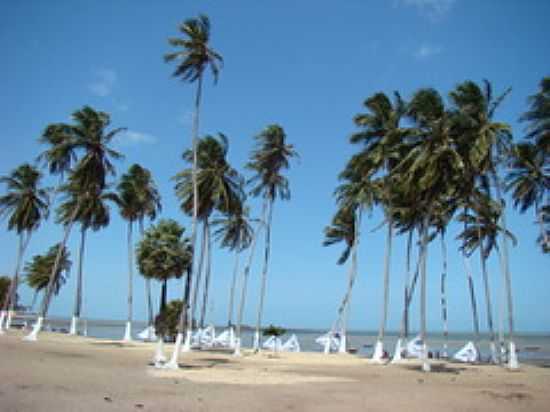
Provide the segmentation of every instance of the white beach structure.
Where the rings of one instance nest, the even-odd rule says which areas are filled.
[[[479,361],[479,353],[476,347],[473,342],[469,341],[466,345],[459,350],[453,357],[453,359],[464,363],[473,363]]]

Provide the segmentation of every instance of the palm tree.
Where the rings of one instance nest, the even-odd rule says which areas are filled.
[[[138,244],[136,251],[136,256],[138,265],[140,272],[144,277],[161,281],[162,285],[160,304],[160,312],[166,307],[167,286],[167,281],[171,278],[181,278],[186,271],[190,277],[192,257],[192,250],[189,239],[183,237],[185,229],[173,220],[167,219],[162,219],[155,225],[146,230],[143,237]],[[155,362],[164,361],[161,351],[158,349]],[[159,346],[163,338],[159,335]]]
[[[25,280],[28,286],[34,290],[34,295],[31,307],[33,307],[38,294],[46,288],[49,282],[49,277],[58,252],[58,248],[62,245],[58,244],[53,246],[43,255],[36,255],[26,264],[24,269],[25,273]],[[72,264],[69,251],[65,248],[62,252],[61,258],[54,283],[54,294],[57,296],[61,288],[66,282],[69,275]]]
[[[199,190],[198,216],[203,226],[202,244],[191,312],[191,318],[195,317],[195,309],[198,303],[198,293],[204,261],[206,260],[205,282],[200,322],[200,327],[204,328],[205,315],[208,296],[211,267],[210,262],[210,216],[216,209],[224,213],[228,213],[241,207],[242,189],[242,179],[236,170],[231,167],[227,160],[229,145],[227,137],[219,132],[218,137],[206,136],[199,140],[197,149],[198,161],[197,181]],[[190,214],[194,203],[194,194],[192,178],[192,170],[186,169],[175,176],[176,186],[175,185],[176,194],[181,201],[181,208],[185,213]],[[183,156],[184,160],[191,164],[193,153],[190,151],[186,151]]]
[[[47,217],[49,209],[49,195],[48,190],[40,186],[42,175],[37,169],[26,163],[17,168],[8,176],[0,177],[0,182],[7,185],[7,193],[0,197],[0,218],[8,217],[8,230],[15,230],[19,237],[19,242],[15,268],[8,294],[3,298],[4,302],[0,316],[0,331],[2,331],[5,317],[8,313],[6,328],[9,329],[11,321],[11,314],[15,307],[15,299],[17,292],[20,271],[24,253],[29,243],[32,234]]]
[[[0,307],[4,307],[4,301],[7,297],[11,282],[11,281],[10,277],[6,276],[0,276]]]
[[[76,175],[72,174],[69,179],[68,183],[62,187],[65,199],[58,209],[58,223],[68,226],[73,222],[78,222],[80,225],[80,244],[78,260],[77,285],[75,292],[75,296],[74,307],[71,321],[70,330],[70,335],[77,335],[78,325],[82,310],[83,290],[83,267],[85,248],[86,236],[88,229],[96,231],[109,225],[110,218],[109,208],[105,201],[114,200],[114,194],[106,192],[102,190],[80,187],[76,179]],[[74,210],[79,210],[74,218]]]
[[[95,205],[101,198],[101,194],[107,186],[107,176],[115,174],[115,168],[111,159],[120,159],[122,155],[109,147],[114,137],[125,129],[119,128],[107,131],[110,124],[110,117],[107,113],[99,112],[88,106],[85,106],[72,114],[74,124],[65,124],[56,126],[66,132],[63,139],[53,140],[53,147],[43,153],[49,164],[51,170],[53,160],[58,157],[50,157],[44,153],[50,153],[54,152],[56,142],[60,145],[59,152],[76,156],[81,155],[71,173],[70,182],[65,189],[74,194],[78,188],[79,195],[72,211],[68,215],[66,209],[63,219],[65,223],[64,234],[56,261],[52,269],[50,280],[43,297],[38,319],[31,333],[24,339],[32,341],[36,339],[48,310],[53,291],[53,286],[62,251],[69,237],[72,227],[76,221],[78,216],[86,216],[81,208],[86,206],[87,201]]]
[[[204,71],[209,67],[216,83],[223,60],[222,56],[210,47],[210,22],[208,17],[200,14],[197,18],[187,19],[180,25],[179,30],[184,38],[169,38],[170,45],[180,50],[164,55],[165,62],[179,61],[173,75],[186,82],[192,83],[197,82],[192,136],[193,142],[193,171],[192,175],[193,185],[193,214],[191,240],[191,245],[195,251],[197,226],[199,191],[197,181],[197,150],[199,130],[199,111],[201,100]],[[183,335],[184,326],[183,322],[186,315],[182,312],[180,327],[172,359],[169,365],[173,368],[177,368],[177,361]],[[192,271],[195,265],[191,262]]]
[[[298,155],[293,146],[286,143],[286,134],[281,126],[274,124],[266,127],[260,134],[256,136],[257,146],[252,152],[247,168],[255,174],[249,181],[252,186],[251,194],[256,197],[261,195],[264,200],[264,214],[262,218],[266,227],[264,258],[262,273],[260,296],[256,326],[254,344],[255,351],[259,351],[260,347],[259,343],[267,276],[269,262],[271,233],[271,225],[274,202],[278,196],[281,200],[290,200],[289,184],[287,178],[281,174],[283,169],[289,169],[289,159]]]
[[[219,218],[212,221],[213,227],[217,228],[214,233],[215,238],[219,241],[222,248],[226,248],[235,253],[235,260],[230,291],[228,313],[228,327],[232,336],[234,334],[233,325],[234,298],[239,267],[239,260],[240,254],[252,244],[253,230],[250,223],[248,207],[244,206],[244,199],[242,199],[240,207],[234,209],[223,215]]]
[[[535,140],[536,145],[544,154],[546,159],[550,154],[550,77],[544,77],[540,83],[540,90],[534,95],[530,96],[528,101],[530,105],[529,110],[521,116],[520,120],[529,123],[527,129],[527,138]]]
[[[512,190],[512,196],[514,200],[514,206],[522,213],[533,207],[540,228],[543,250],[550,248],[550,239],[545,229],[543,207],[544,197],[550,195],[550,163],[545,163],[544,154],[539,150],[537,146],[528,142],[516,144],[511,151],[510,162],[510,170],[506,178],[507,190]]]

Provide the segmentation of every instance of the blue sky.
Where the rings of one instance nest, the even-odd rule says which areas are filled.
[[[351,118],[361,110],[362,100],[376,92],[397,90],[407,98],[419,87],[433,86],[446,95],[459,81],[490,79],[497,92],[511,86],[513,91],[503,104],[496,117],[511,124],[518,140],[525,126],[516,122],[542,77],[550,74],[550,47],[547,20],[550,10],[549,2],[438,0],[257,2],[253,1],[164,1],[160,3],[127,0],[93,1],[50,1],[2,2],[0,32],[2,94],[0,92],[1,175],[6,175],[20,163],[34,159],[43,148],[36,142],[46,124],[68,120],[71,113],[86,104],[111,113],[114,127],[127,127],[129,131],[115,144],[127,157],[116,165],[120,175],[135,161],[152,170],[163,197],[163,217],[174,218],[190,229],[189,219],[180,212],[170,178],[184,166],[179,155],[190,145],[192,105],[195,88],[171,77],[173,68],[161,60],[169,49],[166,38],[176,35],[178,23],[203,11],[212,21],[212,46],[224,56],[225,64],[217,86],[206,80],[201,117],[201,134],[223,132],[230,138],[230,161],[242,170],[253,144],[252,137],[270,123],[281,123],[301,157],[288,172],[293,200],[275,204],[272,255],[264,322],[296,327],[330,327],[345,288],[347,268],[335,265],[340,247],[322,248],[322,231],[335,210],[332,193],[337,184],[337,175],[355,149],[347,141],[354,128]],[[113,207],[111,224],[106,230],[90,234],[85,258],[84,313],[88,317],[123,319],[126,315],[126,227]],[[520,215],[508,208],[509,224],[520,244],[510,252],[517,328],[526,331],[550,331],[548,320],[550,280],[549,262],[535,246],[536,230],[533,214]],[[359,276],[354,293],[350,325],[357,330],[377,328],[381,309],[384,230],[372,231],[382,219],[376,211],[364,223],[359,256]],[[465,277],[455,241],[449,242],[449,317],[452,330],[469,330],[471,324]],[[213,261],[212,298],[209,310],[212,321],[225,322],[232,256],[216,248]],[[399,328],[404,267],[405,239],[396,239],[392,260],[389,329]],[[441,329],[438,289],[441,262],[438,243],[429,248],[428,328]],[[0,233],[0,273],[12,274],[15,260],[16,238],[3,224]],[[40,253],[61,239],[61,229],[49,222],[42,226],[31,242],[27,257]],[[76,279],[74,273],[51,307],[51,314],[70,316]],[[245,322],[253,323],[258,298],[260,262],[259,255],[252,273]],[[482,327],[486,328],[479,267],[476,256],[472,259]],[[135,317],[144,319],[143,280],[135,277]],[[498,303],[499,275],[497,261],[490,261],[493,301]],[[181,295],[181,282],[170,282],[170,297]],[[76,260],[77,233],[70,240],[71,253]],[[21,288],[22,302],[30,301],[31,291]],[[253,214],[259,214],[260,204],[252,200]],[[449,238],[455,238],[458,229],[452,226]]]

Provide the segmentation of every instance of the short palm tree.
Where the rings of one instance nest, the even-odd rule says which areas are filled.
[[[69,194],[78,190],[79,196],[70,214],[65,213],[63,220],[66,224],[64,226],[64,234],[56,261],[52,269],[50,280],[43,297],[38,319],[32,331],[25,339],[31,341],[36,340],[44,319],[47,314],[52,295],[55,276],[63,248],[68,240],[71,230],[79,215],[84,217],[85,213],[81,209],[88,202],[95,204],[99,201],[107,185],[107,176],[115,174],[115,168],[112,160],[120,159],[122,155],[109,147],[114,137],[125,129],[119,128],[106,131],[110,124],[110,116],[106,113],[95,110],[87,105],[72,114],[73,124],[63,124],[55,126],[63,130],[63,138],[46,142],[53,146],[44,153],[51,153],[59,145],[60,158],[65,159],[75,156],[78,160],[71,172],[70,181],[65,188]],[[45,154],[46,161],[52,168],[52,158],[56,159]],[[66,160],[63,165],[62,169],[67,166]],[[66,153],[72,153],[67,158]]]
[[[45,255],[36,255],[26,264],[24,269],[25,273],[25,280],[28,286],[34,290],[34,295],[31,307],[33,307],[38,294],[46,288],[49,282],[49,278],[60,244],[52,246]],[[69,251],[65,248],[62,255],[57,271],[54,283],[54,294],[57,296],[61,288],[66,282],[69,275],[72,264]]]
[[[290,200],[290,192],[288,179],[280,173],[284,170],[289,168],[289,160],[298,155],[293,146],[286,143],[286,134],[281,126],[274,124],[266,127],[260,134],[256,136],[257,146],[252,152],[247,167],[254,174],[248,183],[252,185],[251,194],[256,197],[261,195],[264,200],[264,213],[262,217],[266,229],[265,236],[265,246],[260,295],[254,342],[254,347],[257,352],[260,348],[259,344],[268,268],[269,263],[271,232],[271,225],[274,202],[278,196],[281,200]]]
[[[550,163],[545,162],[544,155],[535,144],[526,142],[514,145],[510,158],[509,172],[506,177],[507,189],[512,191],[512,196],[514,200],[514,206],[522,213],[533,207],[539,225],[543,249],[550,249],[550,239],[545,229],[543,208],[544,198],[550,196]]]
[[[195,249],[197,227],[199,191],[197,181],[197,151],[199,131],[199,112],[202,94],[202,84],[205,70],[210,68],[216,83],[223,60],[222,56],[210,47],[210,22],[208,17],[200,14],[197,18],[186,19],[180,26],[179,30],[183,36],[182,38],[169,38],[170,45],[178,49],[174,52],[169,53],[164,56],[166,62],[176,61],[177,65],[173,75],[186,82],[192,83],[197,82],[197,87],[195,99],[195,108],[193,120],[192,142],[193,162],[193,214],[191,240],[191,246]],[[171,368],[177,368],[177,361],[184,329],[183,320],[186,315],[184,310],[181,317],[180,331],[177,337],[177,343],[170,364]],[[191,265],[192,271],[194,266],[192,261]]]
[[[8,176],[0,177],[0,183],[5,183],[7,187],[7,193],[0,197],[0,218],[8,217],[8,230],[15,230],[19,237],[19,243],[16,261],[16,265],[8,293],[4,300],[0,317],[0,331],[2,331],[4,321],[9,309],[13,310],[19,279],[19,274],[25,251],[29,243],[32,234],[47,217],[49,209],[49,195],[48,190],[40,186],[42,175],[39,171],[29,164],[23,164],[17,168]],[[10,327],[11,318],[8,314],[7,328]]]

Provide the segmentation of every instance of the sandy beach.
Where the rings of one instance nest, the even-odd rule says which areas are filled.
[[[414,363],[397,366],[377,366],[350,355],[326,355],[314,353],[283,354],[277,355],[267,352],[257,355],[247,353],[241,358],[235,358],[229,354],[209,351],[195,352],[180,357],[182,369],[177,371],[159,370],[149,364],[154,345],[141,343],[131,344],[45,333],[34,343],[22,342],[19,331],[0,337],[0,408],[3,412],[20,411],[126,411],[134,410],[165,411],[378,411],[391,410],[424,411],[453,410],[546,411],[550,406],[550,368],[523,366],[519,372],[509,372],[499,367],[462,365],[439,363],[433,365],[434,373],[423,374]]]

